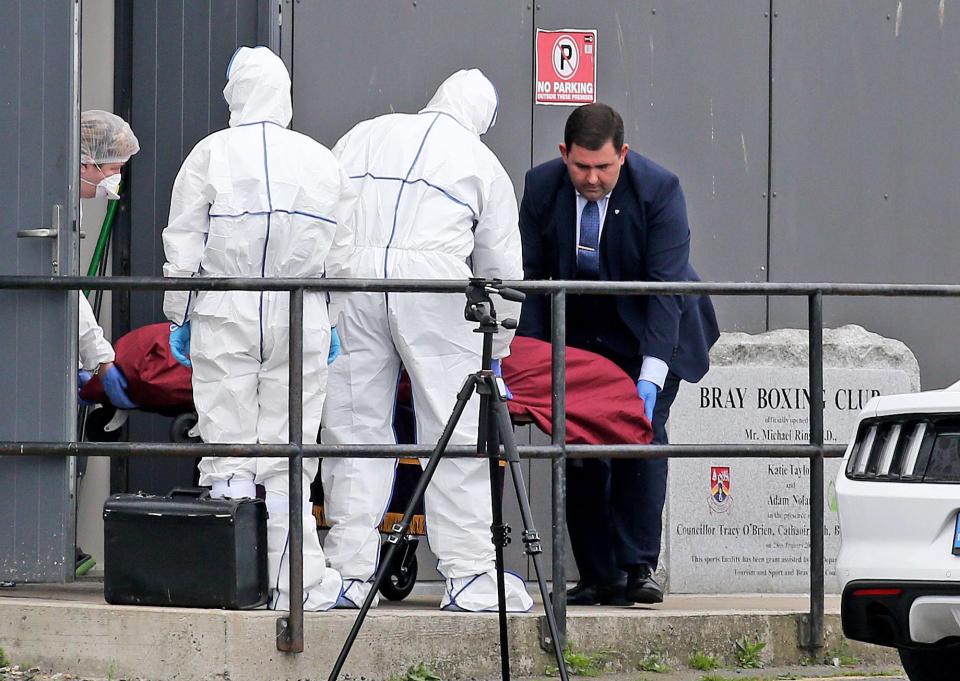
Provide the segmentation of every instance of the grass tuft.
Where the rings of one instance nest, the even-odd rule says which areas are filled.
[[[764,641],[758,640],[750,641],[745,637],[736,643],[735,653],[738,666],[744,668],[758,669],[763,667],[763,663],[761,654],[766,645]]]
[[[720,664],[715,657],[707,653],[700,651],[695,651],[688,660],[688,666],[693,669],[700,671],[711,671],[719,668]]]

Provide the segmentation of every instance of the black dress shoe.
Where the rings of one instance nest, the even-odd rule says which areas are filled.
[[[628,606],[633,603],[624,596],[624,582],[600,583],[589,583],[581,582],[567,592],[567,604],[581,606],[599,605]]]
[[[571,588],[566,591],[567,600],[578,597],[584,590],[594,587],[590,582],[583,581],[579,581],[575,586]]]
[[[631,570],[628,574],[626,589],[626,598],[633,602],[643,604],[654,604],[663,602],[663,590],[654,578],[648,566],[641,566]]]

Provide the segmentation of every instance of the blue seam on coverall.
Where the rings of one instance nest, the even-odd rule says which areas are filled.
[[[278,208],[271,211],[246,211],[236,214],[210,214],[209,218],[228,219],[232,219],[250,216],[256,216],[267,215],[273,213],[277,213],[289,215],[298,215],[327,222],[331,224],[338,224],[335,220],[316,214],[310,213],[303,211],[293,211]]]
[[[473,576],[456,594],[452,594],[452,589],[448,590],[451,601],[444,607],[447,608],[454,606],[460,609],[460,607],[456,600],[464,591],[484,573],[481,573]],[[452,578],[450,581],[452,586]]]
[[[252,47],[244,46],[238,47],[233,54],[228,62],[228,64],[225,73],[225,77],[228,81],[230,78],[230,71],[236,57],[243,48],[245,47],[250,50],[265,49],[273,53],[268,46],[262,45],[257,45]]]
[[[261,124],[262,132],[263,154],[266,186],[268,198],[268,211],[266,215],[267,220],[266,225],[265,239],[262,256],[261,274],[261,278],[265,278],[265,270],[271,225],[272,203],[268,165],[268,156],[266,139],[265,124]],[[259,294],[259,328],[260,336],[259,348],[260,350],[259,357],[261,364],[263,361],[264,340],[263,333],[263,300],[264,292],[261,290]]]
[[[440,192],[450,200],[469,209],[476,220],[476,212],[470,204],[453,196],[451,193],[439,186],[431,183],[423,178],[419,178],[415,180],[405,180],[399,177],[377,176],[367,172],[362,175],[350,176],[350,179],[356,180],[368,177],[375,180],[390,181],[398,181],[407,184],[413,184],[422,183]]]
[[[201,249],[201,256],[195,273],[191,275],[191,278],[198,276],[202,268],[203,255],[206,247],[209,235],[209,229],[203,236],[203,245]],[[188,316],[190,307],[190,303],[194,292],[192,290],[188,292],[188,297],[185,306],[183,317],[183,324],[179,325],[180,326],[185,325],[188,321]]]
[[[277,126],[282,128],[287,129],[286,127],[274,121],[268,120],[263,120],[261,121],[253,121],[245,123],[239,123],[233,126],[234,128],[268,124]]]
[[[492,117],[486,129],[482,134],[486,135],[493,126],[496,121],[499,108],[499,94],[496,86],[491,83],[494,90],[495,98],[496,102],[494,112]]]
[[[282,551],[278,567],[277,578],[274,590],[277,600],[272,602],[271,609],[274,609],[279,599],[279,587],[282,571],[283,560],[286,556],[289,545],[290,530],[289,529],[289,513],[288,515],[288,529],[284,547]]]
[[[352,597],[348,595],[350,589],[357,584],[362,583],[363,580],[352,578],[342,579],[341,593],[337,600],[338,604],[343,599],[345,599],[358,608],[362,605],[362,601],[360,602],[355,601]]]
[[[430,124],[424,134],[417,152],[404,179],[404,183],[400,185],[394,209],[394,217],[390,237],[384,253],[384,278],[387,278],[389,249],[395,234],[397,223],[399,206],[404,187],[417,162],[422,151],[427,138],[433,127],[439,119],[439,113]]]

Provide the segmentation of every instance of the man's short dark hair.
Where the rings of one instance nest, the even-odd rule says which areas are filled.
[[[580,106],[572,112],[566,122],[564,133],[564,144],[568,150],[575,144],[585,149],[593,151],[600,150],[609,140],[618,151],[622,148],[624,135],[624,127],[622,117],[611,107],[601,103]]]

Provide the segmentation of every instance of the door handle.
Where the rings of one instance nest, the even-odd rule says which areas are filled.
[[[59,271],[58,255],[59,249],[59,230],[61,223],[62,205],[56,204],[52,206],[51,228],[25,229],[17,231],[17,238],[44,238],[53,240],[51,251],[51,267],[53,275],[58,275]]]
[[[46,228],[41,228],[39,229],[25,229],[17,231],[17,238],[58,238],[58,229]]]
[[[57,226],[53,228],[25,229],[17,231],[17,238],[58,238],[59,234]],[[55,225],[59,223],[59,211],[55,210],[54,221]],[[86,233],[82,229],[79,233],[79,239],[86,239]],[[54,209],[60,208],[58,206]]]

